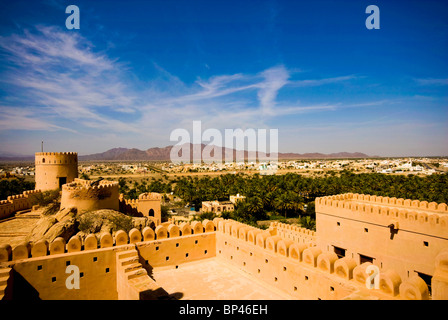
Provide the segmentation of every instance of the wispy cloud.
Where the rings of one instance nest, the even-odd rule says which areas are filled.
[[[356,80],[358,76],[350,75],[328,78],[294,80],[294,75],[301,72],[282,65],[277,65],[253,74],[241,73],[216,75],[203,79],[199,78],[192,84],[186,84],[176,75],[170,73],[153,61],[153,67],[158,75],[148,82],[143,82],[127,68],[126,64],[108,56],[107,52],[98,51],[89,41],[76,33],[67,33],[55,27],[39,26],[32,30],[0,38],[0,52],[7,67],[2,72],[1,82],[7,94],[0,98],[2,119],[0,123],[0,130],[35,130],[50,131],[61,130],[73,132],[83,135],[84,130],[96,130],[102,137],[124,133],[130,134],[142,141],[167,140],[172,129],[181,127],[189,128],[194,120],[202,120],[205,126],[221,129],[235,127],[266,127],[269,121],[284,116],[336,110],[343,108],[373,106],[375,102],[349,106],[339,101],[326,101],[314,104],[303,104],[289,101],[280,97],[282,90],[300,87],[313,87]]]
[[[91,43],[75,33],[65,33],[54,27],[47,27],[39,26],[33,32],[25,31],[23,35],[14,34],[8,37],[0,37],[0,48],[9,68],[2,77],[3,82],[19,91],[18,99],[21,104],[16,105],[17,110],[26,105],[28,109],[27,116],[33,116],[36,121],[48,124],[47,129],[52,130],[58,126],[52,125],[47,118],[49,112],[82,125],[97,124],[103,127],[108,124],[111,129],[117,128],[117,121],[107,117],[107,111],[127,113],[135,113],[134,97],[130,95],[132,91],[121,79],[125,72],[123,67],[116,61],[109,58],[104,54],[93,52]],[[29,123],[24,122],[18,125],[17,129],[29,129]],[[122,130],[130,130],[123,125],[118,127]],[[45,130],[44,126],[40,129]]]
[[[417,78],[413,80],[416,81],[419,85],[426,86],[443,86],[448,85],[448,78]]]

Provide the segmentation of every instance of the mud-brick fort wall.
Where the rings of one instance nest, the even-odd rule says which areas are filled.
[[[350,257],[339,258],[334,252],[322,250],[311,242],[302,243],[280,236],[278,232],[283,226],[273,223],[268,230],[263,230],[234,221],[216,218],[212,221],[195,221],[191,223],[160,225],[155,228],[133,229],[128,233],[119,230],[113,237],[109,232],[97,236],[91,233],[83,241],[77,236],[73,236],[66,244],[63,238],[58,238],[49,243],[44,240],[33,243],[23,243],[12,248],[8,246],[0,246],[0,280],[8,284],[5,293],[9,298],[38,297],[44,299],[129,299],[156,298],[164,294],[164,290],[148,276],[153,267],[182,268],[182,263],[215,257],[253,276],[258,280],[296,299],[448,299],[448,249],[443,250],[433,261],[435,271],[432,281],[432,294],[430,295],[427,284],[417,275],[402,279],[394,269],[380,270],[378,290],[366,288],[367,272],[370,262],[361,263]],[[65,268],[69,265],[77,265],[81,273],[79,290],[68,290],[65,284],[68,275]]]
[[[116,299],[154,299],[167,293],[148,276],[154,267],[176,268],[184,263],[216,256],[215,226],[212,221],[205,220],[201,223],[197,221],[191,224],[159,226],[154,229],[147,227],[142,230],[132,229],[127,233],[121,230],[116,232],[114,236],[109,233],[104,233],[98,236],[90,234],[83,240],[75,235],[66,243],[63,238],[57,238],[50,243],[45,240],[41,240],[34,243],[25,242],[12,248],[8,245],[0,246],[0,279],[8,284],[5,293],[7,299],[39,298],[44,300],[61,299],[65,300]],[[72,290],[67,288],[66,281],[70,274],[65,273],[68,265],[78,266],[80,273],[80,289]]]
[[[77,208],[78,212],[104,209],[119,210],[119,189],[118,182],[114,181],[101,181],[96,185],[91,185],[92,181],[79,179],[75,178],[73,182],[62,185],[61,205],[61,209],[74,207]]]
[[[60,189],[63,184],[72,182],[76,178],[78,177],[78,157],[76,152],[63,152],[59,153],[53,152],[41,152],[35,154],[35,189],[45,191],[45,190]]]
[[[119,205],[120,211],[134,216],[143,216],[150,217],[154,221],[155,225],[159,225],[162,223],[161,210],[161,194],[157,193],[144,193],[139,195],[139,198],[130,200],[124,198],[122,194],[120,194],[119,201]]]
[[[35,197],[42,192],[39,190],[29,190],[22,193],[23,194],[10,196],[5,200],[0,201],[0,220],[7,218],[17,211],[25,210],[30,209],[35,202]]]
[[[418,273],[431,277],[435,274],[434,261],[442,250],[448,248],[448,213],[446,204],[429,203],[425,201],[409,200],[376,196],[353,194],[340,195],[316,198],[316,207],[317,246],[322,250],[333,251],[340,255],[354,259],[359,263],[368,259],[381,270],[388,269],[394,269],[402,279],[408,279]]]
[[[277,224],[273,223],[268,230],[262,230],[231,220],[218,220],[213,220],[218,226],[216,237],[216,256],[272,287],[282,291],[294,299],[327,299],[331,300],[346,299],[409,299],[414,300],[437,299],[448,299],[448,251],[446,247],[428,264],[432,264],[435,271],[430,284],[432,292],[422,278],[417,275],[401,278],[397,271],[392,268],[382,268],[378,276],[379,288],[369,288],[365,285],[369,277],[368,267],[373,264],[369,262],[362,263],[350,257],[339,257],[333,252],[322,249],[314,245],[312,241],[302,243],[279,235]],[[411,268],[416,260],[407,265]]]

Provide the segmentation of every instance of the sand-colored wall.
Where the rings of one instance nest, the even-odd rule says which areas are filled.
[[[156,226],[162,224],[161,209],[161,194],[157,193],[144,193],[140,194],[138,199],[125,199],[121,193],[119,196],[119,208],[120,212],[123,212],[133,216],[143,216],[150,217],[154,222]],[[151,208],[153,211],[153,216],[150,216],[150,212]]]
[[[14,298],[19,298],[28,296],[38,298],[45,300],[64,300],[117,299],[116,270],[115,252],[112,248],[89,251],[67,253],[28,259],[24,261],[17,261],[12,265],[15,273],[14,280]],[[67,265],[76,265],[83,274],[80,278],[80,289],[68,289],[66,286],[66,279],[71,275],[66,273]],[[19,284],[19,277],[25,279],[21,281],[22,285]]]
[[[44,191],[46,190],[59,189],[59,177],[66,177],[66,183],[72,182],[76,178],[78,177],[78,160],[77,153],[71,152],[54,153],[52,152],[35,153],[35,189]]]
[[[269,285],[277,288],[298,299],[430,299],[428,288],[422,279],[417,276],[402,280],[394,269],[381,270],[379,277],[380,289],[368,289],[365,282],[368,277],[366,270],[370,263],[359,264],[356,260],[348,258],[338,258],[335,253],[324,251],[317,247],[304,244],[300,244],[277,235],[274,227],[269,231],[257,229],[231,220],[222,220],[218,222],[218,231],[216,236],[217,248],[217,257],[237,267]],[[446,288],[447,282],[441,277],[440,287]],[[447,298],[441,290],[433,294]],[[439,257],[439,261],[448,261],[446,257]],[[444,264],[438,261],[439,265]]]
[[[61,208],[77,207],[78,212],[104,209],[119,210],[119,189],[118,182],[106,181],[101,181],[99,185],[95,186],[91,186],[88,184],[92,181],[85,181],[77,178],[74,182],[63,185],[61,199]]]
[[[434,272],[434,262],[436,257],[443,249],[448,247],[448,215],[445,211],[444,204],[431,204],[431,210],[427,203],[414,202],[409,200],[401,201],[397,204],[397,199],[349,194],[316,199],[316,214],[317,246],[323,250],[334,251],[334,246],[346,249],[346,256],[359,261],[361,255],[374,258],[373,264],[377,265],[381,270],[394,269],[402,279],[409,279],[418,272],[432,276]]]
[[[17,211],[31,209],[34,202],[34,197],[39,194],[40,194],[41,190],[32,190],[28,191],[24,191],[23,194],[10,196],[5,200],[0,201],[0,220],[6,218],[7,218]]]
[[[216,242],[213,222],[209,221],[185,224],[180,227],[172,224],[167,227],[160,225],[154,230],[148,227],[141,232],[137,229],[133,229],[128,233],[119,230],[113,238],[111,234],[106,233],[98,237],[92,234],[86,237],[83,242],[78,236],[73,236],[67,243],[61,238],[56,238],[53,242],[39,241],[35,243],[26,242],[13,247],[7,245],[0,247],[0,268],[13,268],[13,298],[38,298],[46,300],[59,299],[75,300],[106,299],[110,300],[119,299],[154,299],[167,293],[147,275],[153,267],[174,267],[179,264],[216,256]],[[80,289],[67,289],[65,281],[71,275],[66,273],[67,265],[76,265],[82,273],[80,280]],[[133,252],[136,259],[129,261],[129,252]]]

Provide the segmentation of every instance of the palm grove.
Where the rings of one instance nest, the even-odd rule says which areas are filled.
[[[226,174],[213,177],[207,176],[197,177],[187,176],[169,180],[166,175],[161,179],[150,181],[129,181],[124,178],[119,179],[120,193],[124,194],[125,198],[134,199],[140,194],[145,192],[172,193],[185,203],[199,211],[202,201],[220,200],[228,200],[230,195],[240,194],[246,196],[245,201],[239,202],[235,207],[235,212],[223,212],[223,217],[230,218],[253,225],[260,220],[299,217],[302,225],[313,229],[315,216],[314,201],[316,197],[344,193],[358,193],[442,203],[448,203],[448,174],[439,174],[422,177],[414,175],[388,175],[377,173],[354,174],[348,171],[337,173],[333,171],[316,177],[308,177],[298,174],[290,173],[282,175],[270,175]],[[2,180],[0,184],[0,195],[2,200],[10,195],[34,188],[30,184],[23,181]],[[213,218],[213,213],[203,213],[202,218]],[[166,206],[162,211],[166,214]]]
[[[298,174],[290,173],[282,175],[268,175],[227,174],[214,177],[206,176],[200,178],[188,176],[165,182],[157,180],[147,185],[134,183],[134,187],[122,190],[126,197],[144,192],[154,192],[167,193],[171,192],[175,195],[183,199],[185,203],[199,210],[202,201],[221,200],[228,200],[230,195],[240,194],[246,196],[245,200],[236,204],[234,212],[224,212],[223,217],[233,219],[250,224],[255,224],[259,220],[300,217],[302,225],[313,229],[315,216],[314,201],[316,197],[346,193],[357,193],[443,203],[448,203],[448,174],[432,175],[423,177],[412,175],[386,175],[378,173],[355,174],[345,170],[339,174],[333,171],[319,177],[308,177]],[[203,213],[203,218],[214,218],[212,213]]]

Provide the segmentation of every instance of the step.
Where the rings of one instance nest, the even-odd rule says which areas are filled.
[[[129,250],[127,251],[123,251],[118,253],[118,258],[120,259],[132,257],[138,257],[138,254],[136,250]]]
[[[0,295],[4,295],[5,293],[6,287],[8,286],[4,285],[0,285]]]
[[[126,273],[128,280],[133,279],[140,277],[147,276],[147,271],[145,269],[141,268],[133,271],[131,271]]]
[[[128,273],[142,268],[142,265],[139,263],[135,263],[131,264],[128,265],[124,266],[123,266],[125,274],[126,273]]]
[[[4,277],[8,277],[10,276],[11,268],[0,268],[0,278]]]
[[[131,257],[120,259],[120,262],[122,266],[129,265],[129,264],[138,263],[139,261],[139,257],[137,256],[133,257]]]
[[[4,277],[0,277],[0,286],[5,285],[7,285],[8,279],[10,278]]]

